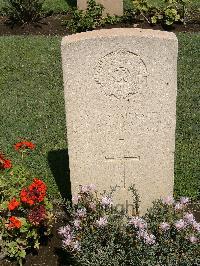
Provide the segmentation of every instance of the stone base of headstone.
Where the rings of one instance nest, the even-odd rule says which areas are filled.
[[[103,15],[106,16],[108,14],[112,16],[112,15],[116,15],[121,16],[123,15],[123,0],[95,0],[97,1],[95,2],[103,5],[105,9],[104,8]],[[77,5],[78,9],[83,10],[85,10],[87,7],[87,0],[77,0]]]

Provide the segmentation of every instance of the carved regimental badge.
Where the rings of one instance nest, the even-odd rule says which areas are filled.
[[[99,59],[98,63],[95,70],[95,81],[100,85],[107,96],[114,97],[118,99],[128,99],[135,94],[140,93],[142,88],[146,87],[147,83],[147,70],[146,66],[144,62],[139,55],[124,49],[120,49],[110,53]]]

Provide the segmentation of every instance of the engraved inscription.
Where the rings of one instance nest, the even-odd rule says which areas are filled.
[[[129,99],[133,95],[140,92],[143,87],[147,85],[147,77],[148,75],[146,66],[144,62],[140,57],[140,56],[130,51],[123,49],[119,49],[106,55],[100,59],[96,67],[95,72],[95,81],[100,85],[107,96],[114,97],[118,99]]]

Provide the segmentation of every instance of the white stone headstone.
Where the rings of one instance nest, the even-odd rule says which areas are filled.
[[[100,191],[107,190],[116,185],[119,187],[115,196],[115,203],[120,204],[129,209],[132,202],[130,194],[127,190],[131,184],[135,184],[141,197],[141,209],[143,213],[150,205],[153,200],[173,194],[174,164],[176,111],[177,77],[177,57],[178,45],[176,36],[172,33],[151,30],[131,29],[109,29],[77,34],[62,38],[62,56],[66,109],[68,146],[72,191],[76,193],[80,185],[95,183]]]
[[[96,3],[101,4],[102,4],[104,8],[103,13],[103,15],[107,15],[108,14],[112,16],[112,15],[116,15],[121,16],[123,15],[123,0],[96,0]],[[77,5],[78,9],[83,10],[85,10],[87,7],[87,1],[89,0],[77,0]]]

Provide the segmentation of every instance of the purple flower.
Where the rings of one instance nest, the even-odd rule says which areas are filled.
[[[89,204],[89,208],[94,211],[95,209],[96,211],[96,204],[92,202]]]
[[[160,229],[163,231],[166,231],[170,229],[170,225],[168,223],[164,222],[163,221],[160,225]]]
[[[80,195],[76,195],[72,197],[72,202],[75,206],[76,205],[79,203],[79,199],[82,197]]]
[[[64,247],[69,247],[72,243],[72,238],[69,237],[69,238],[64,239],[62,242],[63,247],[66,248]]]
[[[176,202],[175,209],[176,211],[181,210],[183,209],[184,205],[178,202],[177,204]]]
[[[142,221],[140,221],[139,223],[138,221],[138,226],[139,230],[144,229],[148,228],[147,227],[147,223]]]
[[[194,244],[195,244],[199,241],[198,240],[195,236],[190,236],[189,239],[190,242]]]
[[[64,238],[62,242],[64,248],[70,246],[73,240],[73,236],[72,232],[68,231],[63,235],[64,237]]]
[[[163,204],[170,205],[174,204],[174,202],[175,202],[173,197],[171,196],[167,196],[169,197],[164,198],[162,201]]]
[[[76,241],[72,243],[73,252],[74,251],[80,251],[81,250],[81,246],[79,242],[80,241]]]
[[[193,224],[195,221],[194,215],[191,213],[186,213],[183,218],[184,218],[185,221],[189,224]]]
[[[93,184],[88,184],[90,185],[85,185],[81,186],[80,191],[82,193],[86,193],[87,194],[96,190],[96,186]]]
[[[140,219],[137,215],[136,217],[132,217],[130,221],[129,222],[130,225],[134,225],[134,227],[137,227],[138,223],[138,222],[141,218]]]
[[[187,197],[181,197],[180,199],[180,203],[183,204],[187,204],[189,202],[189,198]]]
[[[80,224],[81,226],[81,221],[77,219],[75,219],[73,223],[73,224],[76,229],[80,229],[81,228]]]
[[[155,236],[152,234],[149,235],[148,233],[144,238],[144,242],[149,245],[151,245],[155,244],[156,240]]]
[[[113,204],[112,199],[110,197],[106,196],[104,196],[101,200],[101,204],[104,208],[107,207],[111,207]]]
[[[192,224],[193,228],[199,233],[200,233],[200,223],[197,223],[195,220]]]
[[[138,237],[139,239],[143,239],[144,243],[150,245],[151,245],[155,244],[156,240],[155,236],[152,234],[148,234],[148,232],[144,230],[139,230],[138,233]]]
[[[96,191],[96,185],[94,184],[89,184],[88,187],[90,191]]]
[[[60,227],[58,231],[58,234],[62,235],[60,236],[65,236],[69,234],[70,232],[71,234],[71,228],[68,224],[67,226]]]
[[[107,225],[108,223],[108,222],[106,217],[101,217],[100,219],[96,221],[96,225],[99,227],[103,227]]]
[[[185,228],[187,225],[183,219],[178,220],[175,224],[175,226],[177,230],[181,230]]]
[[[147,232],[144,230],[139,230],[137,233],[138,238],[141,239],[145,238],[147,236]]]
[[[140,229],[145,229],[147,228],[147,224],[144,219],[141,218],[137,216],[136,217],[132,217],[130,221],[129,222],[130,225],[134,225],[134,227],[139,229],[142,230]]]
[[[86,215],[86,209],[84,208],[80,209],[79,208],[76,212],[76,216],[80,218],[84,218]]]
[[[89,192],[89,188],[88,185],[82,185],[80,188],[80,192],[83,193],[88,193]]]

